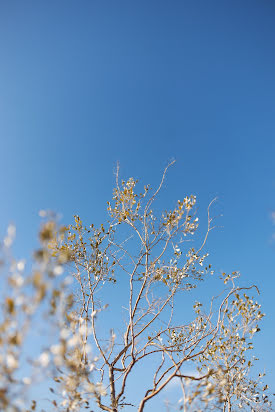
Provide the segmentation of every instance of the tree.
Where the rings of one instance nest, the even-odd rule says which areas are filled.
[[[231,411],[248,408],[252,410],[271,411],[271,405],[261,380],[255,380],[249,375],[253,360],[246,356],[252,348],[252,336],[259,331],[259,322],[263,316],[259,305],[249,294],[259,292],[256,286],[241,287],[236,284],[240,274],[223,274],[221,278],[226,287],[219,295],[208,300],[208,305],[195,301],[191,312],[185,303],[191,300],[187,296],[213,273],[211,265],[206,263],[208,255],[204,250],[213,222],[208,207],[208,227],[200,245],[196,247],[192,239],[198,228],[198,219],[195,208],[196,197],[191,195],[178,202],[173,211],[153,212],[153,205],[163,185],[168,166],[156,191],[145,185],[141,194],[136,191],[137,181],[131,178],[120,183],[118,173],[112,202],[108,204],[109,221],[99,227],[84,225],[79,216],[75,216],[73,224],[62,228],[53,214],[41,213],[46,220],[40,230],[41,248],[35,252],[34,263],[29,276],[23,276],[24,262],[14,260],[9,253],[15,230],[11,226],[4,241],[3,269],[8,270],[9,293],[3,288],[3,311],[1,317],[1,376],[0,405],[3,410],[38,410],[37,398],[27,409],[26,387],[33,387],[41,373],[54,381],[50,388],[52,395],[50,401],[53,409],[67,411],[93,409],[116,412],[125,407],[142,412],[152,399],[159,395],[172,380],[178,380],[184,394],[178,405],[182,410],[223,410]],[[24,343],[33,329],[33,322],[41,319],[42,313],[46,337],[44,350],[27,363],[30,367],[29,377],[22,377],[27,350]],[[139,394],[138,402],[127,397],[131,379],[140,368],[146,376],[144,393]],[[108,307],[111,293],[118,297],[112,300],[111,316]]]

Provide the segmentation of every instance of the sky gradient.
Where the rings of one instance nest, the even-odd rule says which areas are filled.
[[[43,208],[61,212],[64,223],[70,223],[73,214],[80,214],[86,223],[101,223],[106,218],[106,201],[111,199],[116,161],[120,163],[122,177],[136,177],[144,184],[156,185],[167,162],[176,158],[176,163],[169,172],[161,199],[163,208],[173,207],[176,201],[192,193],[198,196],[198,216],[204,222],[208,203],[215,197],[219,197],[214,210],[222,216],[208,243],[210,258],[217,271],[241,270],[245,283],[257,283],[261,291],[260,301],[267,316],[257,340],[257,350],[263,366],[271,373],[268,383],[275,381],[274,342],[275,338],[274,293],[274,276],[275,244],[272,238],[275,229],[270,215],[275,208],[275,48],[275,4],[271,1],[132,1],[64,1],[0,0],[0,186],[1,190],[0,217],[0,232],[2,236],[8,223],[15,222],[18,234],[16,248],[19,257],[25,257],[36,243],[36,234],[39,223],[38,211]]]

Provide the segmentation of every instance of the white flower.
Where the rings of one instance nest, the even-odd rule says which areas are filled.
[[[49,363],[50,359],[49,354],[47,352],[43,352],[39,357],[39,363],[40,363],[42,367],[47,367]]]
[[[13,281],[15,286],[20,288],[21,287],[23,286],[24,282],[24,278],[20,275],[18,274],[16,274],[12,276],[12,281]]]
[[[14,369],[18,367],[18,362],[16,358],[15,358],[13,354],[8,354],[7,357],[6,361],[7,363],[7,367],[13,369]]]
[[[88,353],[90,353],[92,350],[92,348],[90,344],[86,344],[85,348],[85,352]]]
[[[54,363],[55,365],[60,367],[61,365],[62,367],[63,362],[63,358],[60,356],[55,356],[54,359]]]
[[[44,210],[40,210],[39,212],[39,216],[42,217],[42,218],[47,216],[47,212]]]
[[[69,401],[66,399],[61,402],[61,406],[65,406],[64,407],[68,406]]]
[[[56,344],[57,345],[52,345],[50,349],[51,351],[54,355],[58,355],[62,353],[62,347],[60,345]]]
[[[54,275],[58,276],[62,274],[63,272],[64,271],[62,266],[60,265],[58,265],[54,267],[53,271]]]
[[[63,328],[60,333],[60,338],[63,339],[67,339],[69,337],[70,333],[69,329]]]
[[[95,367],[94,363],[93,365],[92,363],[89,368],[89,371],[93,371]]]
[[[75,335],[69,339],[68,342],[68,347],[72,347],[77,345],[79,343],[80,339],[78,335]]]
[[[89,392],[93,392],[95,388],[95,385],[94,384],[89,382],[85,382],[84,386],[86,391]]]
[[[12,243],[12,239],[9,237],[5,237],[4,240],[4,246],[8,248],[9,247],[10,247]]]
[[[11,224],[11,225],[8,226],[7,232],[8,236],[13,238],[15,236],[16,232],[16,228],[15,226]]]
[[[102,396],[106,396],[106,390],[102,384],[100,383],[99,382],[96,386],[96,390],[99,395]]]
[[[81,336],[82,334],[82,336],[86,334],[88,331],[87,326],[86,324],[82,324],[79,328],[79,332]]]
[[[17,262],[17,268],[19,271],[23,271],[25,267],[25,261],[23,260],[21,260]]]

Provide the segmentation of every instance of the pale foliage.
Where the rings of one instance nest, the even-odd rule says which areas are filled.
[[[164,182],[167,168],[155,193],[147,185],[140,194],[136,190],[137,181],[131,178],[119,184],[118,172],[112,203],[108,203],[109,222],[97,228],[92,225],[86,227],[77,215],[73,225],[61,228],[53,216],[42,211],[42,217],[46,219],[40,231],[41,248],[35,253],[35,260],[28,276],[24,275],[24,263],[15,261],[10,254],[15,229],[10,227],[3,244],[3,268],[9,289],[2,288],[3,298],[3,309],[1,317],[1,349],[0,362],[1,374],[0,405],[3,410],[37,410],[37,400],[33,400],[29,408],[26,388],[34,385],[41,374],[53,379],[51,404],[53,409],[68,411],[90,409],[95,405],[101,410],[116,412],[124,407],[140,411],[173,380],[177,379],[181,385],[183,396],[177,406],[184,410],[237,410],[248,407],[252,410],[272,410],[261,380],[253,380],[250,375],[253,359],[247,355],[252,348],[251,340],[263,315],[259,304],[247,294],[258,289],[254,286],[240,287],[236,284],[239,274],[223,274],[224,291],[218,296],[210,299],[207,307],[195,301],[191,319],[184,304],[186,295],[213,274],[211,265],[206,263],[208,255],[204,250],[208,236],[213,227],[209,208],[207,231],[199,247],[190,242],[198,228],[198,219],[196,215],[196,197],[191,195],[178,202],[174,209],[159,214],[153,211],[153,204]],[[27,359],[31,367],[29,376],[22,376],[24,357],[30,357],[23,343],[32,330],[32,325],[42,314],[50,329],[55,330],[53,337],[34,359]],[[144,368],[147,386],[143,393],[137,393],[138,402],[127,397],[128,383],[137,368]],[[108,317],[110,290],[117,298],[112,300],[112,317]],[[190,362],[196,372],[187,374]]]

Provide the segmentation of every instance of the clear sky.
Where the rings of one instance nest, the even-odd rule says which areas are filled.
[[[103,0],[59,1],[0,0],[0,186],[1,193],[0,214],[0,230],[2,235],[7,224],[13,220],[18,228],[17,250],[23,257],[36,242],[35,234],[39,223],[38,211],[45,207],[62,213],[64,223],[69,223],[72,215],[78,213],[88,223],[104,221],[106,201],[110,199],[114,182],[113,174],[116,162],[120,162],[122,175],[138,177],[144,184],[156,184],[165,165],[172,157],[177,160],[166,181],[163,207],[172,207],[175,201],[190,193],[197,194],[200,220],[205,219],[205,209],[212,198],[218,196],[217,211],[224,215],[219,220],[220,227],[211,236],[208,247],[217,270],[241,270],[245,283],[256,282],[260,287],[264,312],[268,314],[257,340],[259,354],[267,371],[274,369],[275,316],[274,311],[275,244],[272,240],[273,230],[271,213],[275,206],[275,2],[266,0],[222,1]]]

